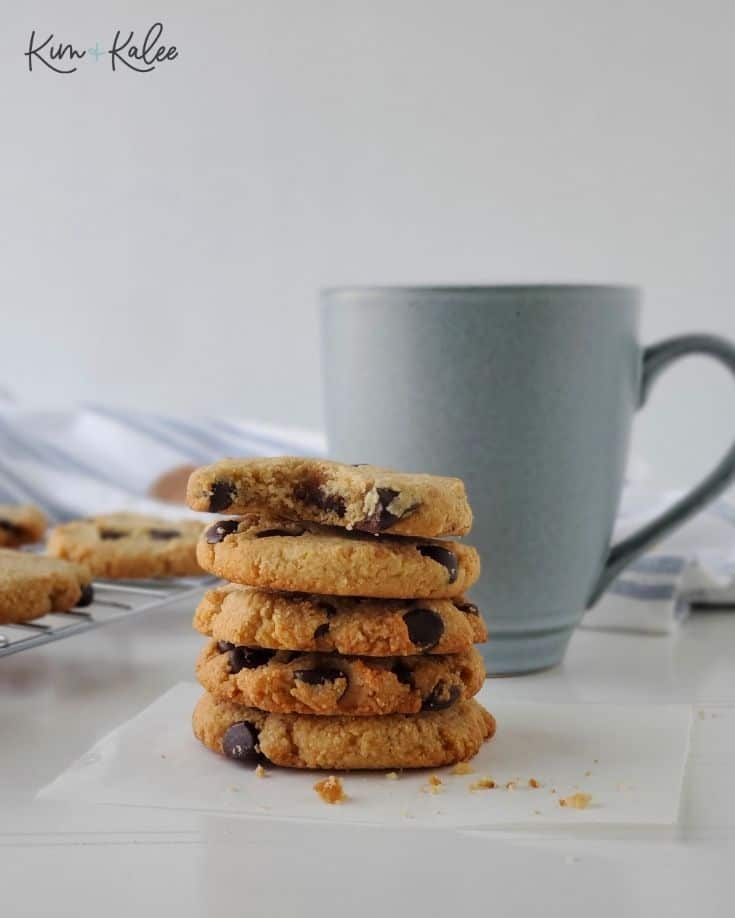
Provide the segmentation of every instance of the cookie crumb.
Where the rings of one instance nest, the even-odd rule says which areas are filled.
[[[429,777],[427,785],[421,788],[424,793],[436,794],[441,793],[442,785],[441,779],[437,775],[433,774]]]
[[[541,811],[536,809],[536,810],[533,811],[534,816],[535,815],[541,815]]]
[[[594,764],[598,764],[600,759],[596,758],[592,760]]]
[[[489,777],[483,777],[478,780],[470,785],[469,789],[471,791],[487,789],[492,789],[496,787],[496,782]]]
[[[555,794],[557,793],[556,788],[551,788],[550,791],[551,794]]]
[[[261,779],[267,777],[267,772],[265,768],[260,764],[258,764],[255,769],[255,773],[256,777],[261,778]]]
[[[517,781],[515,780],[511,780],[506,783],[505,788],[506,790],[511,791],[517,790],[516,789],[517,785]]]
[[[398,780],[399,776],[397,772],[393,771],[392,771],[385,774],[385,778],[388,780]]]
[[[451,773],[455,775],[465,775],[472,774],[473,770],[467,761],[457,763],[453,768]]]
[[[560,798],[558,802],[561,807],[565,807],[577,809],[587,809],[592,798],[590,794],[579,792],[564,798]]]
[[[585,777],[589,777],[593,774],[592,773],[590,770],[586,770],[584,774]]]
[[[528,781],[528,786],[535,789],[541,787],[540,783],[534,778],[530,778]]]
[[[341,780],[333,775],[313,784],[314,789],[324,802],[330,805],[340,804],[348,798],[344,791]]]

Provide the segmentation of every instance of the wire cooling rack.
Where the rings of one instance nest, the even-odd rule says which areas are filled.
[[[217,581],[215,577],[141,581],[94,581],[94,599],[90,605],[65,612],[52,613],[37,619],[19,624],[0,625],[0,657],[74,635],[125,617],[144,612],[150,612],[186,598],[197,599],[206,588]]]

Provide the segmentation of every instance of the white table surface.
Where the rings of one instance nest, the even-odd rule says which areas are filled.
[[[615,916],[665,914],[706,916],[735,915],[735,611],[697,613],[675,638],[578,631],[564,666],[532,676],[493,681],[498,700],[689,702],[695,706],[692,746],[684,784],[680,823],[675,829],[633,828],[504,833],[295,825],[153,809],[83,806],[35,801],[34,793],[104,735],[178,681],[189,679],[201,638],[190,630],[190,601],[0,660],[0,915],[128,915],[135,908],[148,915],[163,907],[174,916],[234,914],[304,918],[471,914]]]

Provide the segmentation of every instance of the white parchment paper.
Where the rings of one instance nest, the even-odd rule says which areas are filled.
[[[387,779],[384,773],[353,772],[340,775],[349,800],[340,805],[326,806],[312,789],[321,774],[268,767],[266,777],[258,778],[253,770],[224,759],[200,745],[191,734],[190,714],[202,690],[195,684],[180,683],[131,720],[121,725],[39,793],[41,798],[129,806],[146,806],[222,812],[250,817],[380,825],[422,825],[434,827],[533,827],[594,824],[666,825],[676,823],[692,713],[689,705],[644,705],[493,703],[493,682],[485,686],[479,698],[497,717],[498,732],[471,763],[473,774],[455,775],[451,768],[401,773],[396,781]],[[589,806],[582,810],[560,807],[558,799],[579,792],[591,794]],[[496,789],[471,791],[470,786],[484,776],[495,780]],[[437,793],[428,793],[428,777],[434,773],[442,780]],[[531,778],[541,785],[537,788],[528,786]],[[508,781],[515,782],[515,789],[505,789]]]

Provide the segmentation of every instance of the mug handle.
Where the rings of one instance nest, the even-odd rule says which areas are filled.
[[[593,605],[609,585],[625,567],[641,555],[654,543],[670,533],[723,491],[735,475],[735,442],[714,469],[691,491],[663,513],[626,538],[611,547],[604,568],[588,602],[587,608]],[[735,375],[735,346],[726,339],[716,336],[700,334],[694,334],[670,338],[647,348],[643,351],[640,407],[644,404],[654,381],[672,363],[682,357],[694,354],[710,356],[720,361]]]

